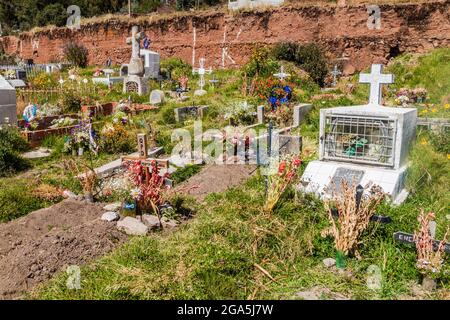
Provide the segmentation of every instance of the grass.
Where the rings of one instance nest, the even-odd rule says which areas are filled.
[[[161,233],[143,238],[134,238],[111,254],[82,268],[81,290],[68,290],[65,285],[67,275],[61,274],[32,294],[30,298],[49,299],[264,299],[295,298],[296,292],[318,285],[354,299],[394,299],[410,293],[411,285],[420,281],[420,276],[415,267],[415,249],[394,241],[392,235],[396,231],[413,232],[416,226],[416,219],[420,208],[436,211],[438,226],[437,238],[441,237],[448,222],[445,217],[448,212],[448,193],[450,162],[430,145],[424,145],[418,142],[413,149],[410,182],[413,193],[407,202],[396,208],[384,203],[377,213],[390,216],[394,222],[386,225],[372,224],[360,246],[361,259],[351,258],[348,264],[353,276],[349,278],[324,268],[321,262],[325,257],[334,257],[335,253],[331,239],[320,237],[320,231],[329,225],[321,201],[309,196],[296,195],[290,190],[273,214],[267,214],[262,211],[264,200],[263,179],[259,176],[253,177],[243,185],[223,193],[208,196],[206,204],[198,206],[195,218],[173,233]],[[382,290],[378,292],[369,290],[366,285],[367,269],[372,265],[379,267],[382,275]],[[444,277],[440,283],[442,289],[428,298],[439,298],[441,293],[450,289],[448,279]],[[416,171],[429,172],[431,177],[425,185],[417,176]],[[272,280],[256,266],[262,267],[275,280]],[[419,156],[425,153],[429,154],[430,160]]]

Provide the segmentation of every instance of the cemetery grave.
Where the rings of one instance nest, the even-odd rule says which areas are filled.
[[[27,156],[27,167],[16,168],[10,160],[0,176],[0,249],[3,253],[0,262],[0,298],[21,297],[25,292],[34,298],[89,299],[109,298],[176,299],[279,299],[326,295],[340,299],[394,299],[411,293],[409,282],[421,283],[423,279],[417,268],[416,253],[395,240],[415,243],[413,236],[420,207],[435,212],[438,225],[433,241],[444,241],[443,254],[448,252],[447,220],[443,214],[447,205],[449,153],[445,138],[423,115],[432,115],[439,127],[449,119],[444,94],[430,89],[434,83],[426,83],[427,90],[400,90],[402,86],[413,86],[398,65],[404,61],[394,59],[384,71],[379,64],[352,77],[345,77],[337,67],[330,67],[334,87],[325,96],[317,83],[297,65],[260,52],[239,70],[212,70],[212,62],[200,57],[192,66],[181,60],[162,59],[156,49],[140,48],[145,35],[134,25],[128,42],[131,58],[129,64],[75,68],[57,68],[31,73],[25,80],[26,88],[18,89],[0,78],[0,127],[25,136],[29,148],[16,148],[17,139],[5,134],[12,142],[1,146],[16,157]],[[350,211],[365,217],[355,246],[346,251],[339,245],[339,227],[331,233],[327,228],[341,225],[344,216],[338,201],[346,188],[356,205]],[[81,265],[87,281],[81,290],[63,290],[66,277],[64,263]],[[382,289],[373,290],[364,285],[366,272],[372,265],[381,268],[384,282]],[[441,299],[449,289],[448,279],[442,276],[427,296]],[[157,268],[151,259],[120,259],[149,248],[149,258],[159,255]],[[141,281],[140,275],[123,272],[132,268],[139,269],[153,281]],[[175,280],[171,270],[182,270],[186,274]],[[122,295],[116,284],[135,293]],[[439,49],[428,54],[449,57]],[[20,266],[16,272],[8,265],[11,261]],[[45,158],[33,157],[40,152],[49,153]],[[184,145],[180,132],[190,137]],[[202,132],[195,131],[200,121]],[[193,290],[179,290],[180,285]]]

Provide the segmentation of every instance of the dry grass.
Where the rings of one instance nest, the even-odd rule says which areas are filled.
[[[346,255],[355,250],[359,242],[360,237],[367,228],[374,213],[385,197],[385,195],[377,188],[372,188],[367,195],[365,193],[362,197],[359,206],[357,202],[356,187],[356,183],[347,183],[344,179],[341,183],[341,191],[337,191],[333,187],[331,199],[324,201],[325,208],[327,208],[329,220],[332,226],[323,232],[323,236],[331,235],[334,239],[336,249]],[[336,222],[332,213],[334,207],[339,215]]]

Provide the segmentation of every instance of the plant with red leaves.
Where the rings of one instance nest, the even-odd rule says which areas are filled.
[[[126,163],[126,165],[128,176],[136,188],[134,192],[136,201],[142,210],[148,212],[152,212],[157,215],[161,221],[160,205],[164,204],[165,198],[165,194],[168,188],[165,185],[165,179],[169,177],[168,173],[161,175],[156,161],[151,162],[150,166],[143,165],[141,161],[131,161]]]

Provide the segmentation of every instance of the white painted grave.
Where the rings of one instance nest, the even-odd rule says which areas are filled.
[[[360,74],[360,83],[370,83],[370,97],[368,105],[331,108],[320,110],[320,139],[319,160],[311,162],[307,167],[302,177],[301,190],[325,197],[329,196],[332,190],[332,181],[338,186],[343,178],[350,183],[360,184],[365,187],[369,183],[380,186],[396,205],[405,200],[408,194],[404,187],[409,149],[415,137],[417,114],[417,108],[398,108],[381,106],[381,85],[393,83],[393,75],[382,74],[382,65],[373,65],[371,74]]]
[[[0,126],[5,124],[16,125],[17,123],[16,97],[16,90],[8,81],[3,78],[5,77],[0,76]]]

